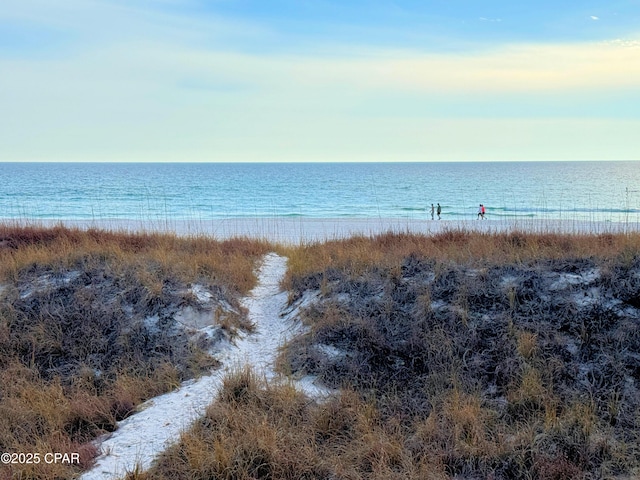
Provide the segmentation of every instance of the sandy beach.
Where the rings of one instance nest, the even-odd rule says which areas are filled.
[[[459,220],[420,220],[401,218],[306,218],[257,217],[255,218],[233,218],[197,221],[168,219],[158,220],[124,220],[120,219],[100,220],[21,220],[5,219],[0,222],[10,225],[51,227],[57,225],[83,229],[100,229],[113,231],[157,233],[162,232],[174,233],[181,236],[207,236],[218,239],[227,239],[237,237],[246,237],[260,239],[290,245],[339,239],[357,235],[370,236],[388,232],[420,234],[432,235],[447,230],[464,230],[491,233],[518,231],[537,233],[559,233],[598,234],[636,232],[640,231],[640,221],[612,222],[572,220],[513,219]]]

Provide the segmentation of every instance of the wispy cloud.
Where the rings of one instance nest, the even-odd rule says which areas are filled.
[[[477,157],[487,158],[506,141],[505,155],[517,155],[519,148],[529,148],[527,155],[551,155],[551,145],[532,152],[529,139],[550,136],[553,145],[570,148],[571,131],[584,132],[586,147],[574,147],[573,152],[599,151],[594,138],[611,147],[615,140],[632,152],[639,122],[634,119],[579,119],[563,113],[563,96],[570,94],[575,102],[602,99],[622,91],[638,92],[640,83],[640,41],[634,38],[604,42],[544,43],[511,42],[442,54],[425,48],[403,49],[377,45],[350,44],[296,51],[259,48],[261,42],[281,41],[280,33],[262,23],[224,18],[211,12],[195,17],[184,12],[186,2],[142,0],[24,0],[3,6],[0,15],[2,21],[51,29],[71,36],[75,40],[57,51],[37,56],[0,56],[0,69],[10,74],[0,76],[0,160],[50,158],[104,159],[169,158],[212,159],[306,157],[320,159],[338,155],[369,158],[376,152],[390,160],[395,153],[416,159],[427,151],[432,158],[464,157],[465,142],[478,146]],[[538,118],[502,118],[487,106],[484,118],[477,118],[479,109],[465,109],[460,98],[490,99],[501,104],[533,96],[555,104],[546,119],[544,105]],[[442,118],[428,109],[437,101],[448,102],[458,117]],[[401,97],[407,105],[426,105],[419,115],[401,103],[393,106],[393,116],[380,99]],[[497,22],[499,18],[480,17],[480,21]],[[374,106],[366,116],[363,106]]]
[[[396,51],[377,51],[361,58],[329,59],[315,58],[297,59],[275,58],[271,60],[276,69],[292,70],[298,81],[339,85],[355,85],[361,88],[398,89],[427,92],[448,91],[480,92],[495,91],[529,92],[542,90],[551,91],[571,90],[577,88],[593,88],[598,89],[636,87],[640,84],[640,48],[622,48],[616,44],[588,43],[568,45],[513,45],[471,55],[459,54],[426,54],[418,52]]]

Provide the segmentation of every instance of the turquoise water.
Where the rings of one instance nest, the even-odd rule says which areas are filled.
[[[84,163],[0,163],[0,219],[92,220],[128,219],[133,220],[201,220],[227,218],[276,217],[327,218],[396,218],[419,219],[430,217],[430,204],[438,202],[443,206],[443,219],[475,218],[479,202],[486,205],[488,218],[563,219],[638,223],[640,216],[640,162],[512,162],[460,163],[312,163],[286,164]]]

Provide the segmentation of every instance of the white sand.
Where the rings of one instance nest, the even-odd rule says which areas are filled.
[[[505,219],[465,220],[448,220],[445,215],[444,220],[388,218],[342,218],[326,219],[281,217],[235,218],[196,221],[184,220],[101,220],[89,221],[69,220],[61,221],[5,220],[0,223],[41,226],[49,226],[58,224],[85,229],[94,228],[130,232],[169,232],[181,235],[204,235],[222,239],[243,236],[262,239],[287,244],[318,242],[358,235],[370,236],[387,232],[405,232],[431,235],[447,230],[463,229],[472,231],[495,232],[523,231],[545,233],[553,232],[564,233],[591,233],[595,234],[640,231],[640,218],[635,217],[626,222],[612,222],[572,220]]]
[[[237,340],[234,347],[230,345],[218,358],[223,362],[223,367],[212,374],[184,384],[180,389],[152,399],[143,405],[140,412],[119,423],[118,429],[101,442],[101,454],[93,468],[81,476],[81,480],[108,480],[121,478],[128,472],[134,471],[137,465],[143,470],[147,470],[155,458],[170,445],[177,442],[181,433],[206,412],[206,407],[213,401],[221,387],[224,375],[250,364],[258,375],[270,380],[277,377],[273,367],[278,348],[294,335],[300,332],[301,326],[294,321],[299,310],[290,308],[287,314],[283,315],[287,300],[287,293],[281,291],[279,285],[286,271],[286,259],[275,254],[267,254],[258,273],[258,284],[242,302],[248,310],[250,319],[256,326],[256,331]],[[318,398],[332,393],[316,385],[308,377],[294,384],[297,388],[311,396]]]

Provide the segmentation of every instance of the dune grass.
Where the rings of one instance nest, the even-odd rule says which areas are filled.
[[[94,453],[88,440],[131,412],[142,399],[166,390],[209,365],[194,346],[178,346],[162,336],[150,339],[153,346],[172,354],[145,357],[139,339],[145,330],[132,330],[112,312],[112,323],[84,322],[88,338],[100,339],[115,330],[120,350],[97,360],[65,361],[88,342],[65,342],[68,327],[62,312],[73,313],[75,319],[105,318],[104,302],[81,285],[101,284],[104,298],[116,298],[129,315],[172,314],[171,306],[194,301],[182,293],[190,283],[219,287],[219,294],[230,301],[251,289],[256,258],[274,248],[290,259],[285,284],[292,302],[313,291],[319,299],[300,316],[308,331],[288,344],[280,360],[283,370],[293,375],[313,374],[340,393],[325,402],[315,403],[289,386],[268,384],[249,369],[230,375],[204,417],[147,472],[131,472],[128,479],[444,479],[457,478],[530,479],[635,478],[640,475],[640,241],[638,234],[571,235],[548,233],[488,233],[451,230],[433,236],[389,234],[286,247],[245,240],[218,242],[204,238],[185,239],[161,235],[132,235],[60,229],[6,229],[0,233],[0,268],[0,372],[3,388],[0,399],[0,446],[6,450],[79,451],[86,466]],[[24,470],[24,478],[66,478],[73,470]],[[100,316],[90,313],[100,304]]]
[[[447,478],[437,473],[437,459],[424,459],[416,463],[404,445],[404,434],[399,426],[383,422],[374,406],[354,391],[345,390],[338,396],[320,405],[313,403],[290,386],[273,386],[256,377],[251,370],[243,370],[227,378],[217,399],[209,408],[204,418],[182,437],[181,442],[167,450],[151,470],[142,474],[131,474],[127,480],[211,479],[303,479],[360,478],[375,479],[408,478]]]
[[[292,303],[306,292],[315,292],[319,300],[302,314],[309,332],[293,340],[283,352],[282,369],[290,374],[313,374],[340,391],[334,398],[317,404],[286,386],[269,385],[246,369],[226,379],[224,388],[203,419],[148,472],[132,475],[129,479],[276,479],[516,479],[636,478],[640,473],[640,373],[640,237],[632,235],[483,234],[454,231],[431,237],[397,234],[348,239],[287,249],[289,268],[286,281]]]
[[[97,451],[90,441],[98,435],[113,430],[117,422],[131,414],[142,401],[175,388],[183,380],[198,375],[216,364],[210,356],[204,339],[195,341],[180,334],[171,317],[180,307],[188,306],[199,307],[192,286],[201,284],[214,298],[242,312],[237,299],[253,287],[255,262],[269,249],[265,243],[244,238],[220,242],[206,238],[186,238],[157,234],[129,234],[94,230],[82,231],[60,227],[49,229],[0,226],[0,407],[0,452],[80,453],[80,464],[71,465],[41,463],[17,466],[0,466],[0,478],[43,479],[68,478],[91,463]],[[249,326],[241,314],[220,315],[217,310],[217,320],[228,331]]]
[[[347,269],[354,274],[366,270],[400,265],[403,259],[412,255],[427,258],[434,262],[443,263],[449,262],[480,265],[484,263],[497,264],[516,264],[544,259],[568,259],[590,257],[603,259],[632,259],[640,246],[640,238],[637,233],[625,234],[610,233],[597,235],[583,234],[536,233],[522,232],[489,233],[452,229],[433,235],[419,235],[407,233],[390,233],[376,236],[372,238],[360,236],[321,243],[311,243],[286,249],[286,254],[289,258],[288,287],[292,288],[291,280],[313,273],[318,274],[328,269]]]
[[[632,235],[483,234],[454,231],[431,237],[386,234],[372,239],[358,238],[307,247],[291,252],[291,269],[287,280],[292,301],[308,290],[319,292],[320,300],[302,316],[310,331],[289,344],[284,363],[293,374],[315,374],[330,386],[354,391],[373,405],[384,425],[402,425],[402,448],[413,466],[428,458],[432,473],[449,478],[631,478],[640,474],[640,290],[640,236]],[[402,471],[402,478],[422,478],[408,469]]]

